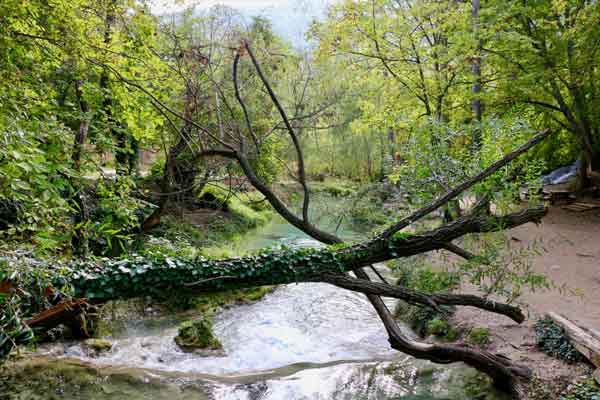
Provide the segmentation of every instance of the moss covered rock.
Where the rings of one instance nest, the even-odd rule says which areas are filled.
[[[209,319],[202,317],[202,318],[190,321],[186,321],[180,325],[178,334],[175,338],[176,343],[183,351],[208,350],[222,350],[222,345],[214,335],[212,323]]]
[[[268,203],[263,201],[264,197],[256,192],[232,193],[229,187],[217,184],[205,185],[205,187],[198,195],[199,202],[203,207],[220,210],[230,213],[233,217],[237,219],[237,222],[251,228],[257,227],[264,224],[269,221],[269,215],[262,211],[269,210]]]
[[[142,400],[150,399],[155,400],[206,400],[207,398],[201,388],[186,386],[185,391],[176,385],[166,382],[158,375],[134,368],[113,367],[105,366],[96,368],[86,363],[74,360],[58,360],[42,357],[36,357],[19,362],[6,364],[4,368],[0,367],[0,399],[5,400]]]
[[[109,340],[99,339],[87,339],[84,343],[87,348],[96,352],[97,353],[99,353],[111,350],[113,345]]]

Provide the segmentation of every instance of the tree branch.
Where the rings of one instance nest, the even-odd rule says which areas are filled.
[[[243,41],[242,44],[248,53],[256,70],[270,97],[277,109],[290,135],[297,154],[298,162],[298,177],[304,193],[303,206],[302,210],[303,220],[308,223],[309,219],[308,212],[309,207],[310,195],[306,179],[303,152],[298,138],[282,106],[268,81],[265,76],[247,41]]]
[[[253,129],[252,125],[246,105],[241,96],[238,81],[238,67],[240,59],[240,54],[237,52],[234,59],[233,68],[233,80],[236,98],[242,108],[244,115],[246,124],[249,132],[254,142],[256,149],[257,153],[260,153],[260,147],[258,139]]]
[[[440,305],[466,306],[470,306],[495,313],[504,315],[510,318],[517,323],[521,323],[525,320],[525,316],[519,307],[486,299],[475,295],[426,293],[399,286],[393,286],[388,284],[369,281],[362,279],[357,279],[344,275],[323,275],[318,278],[318,281],[326,282],[342,288],[367,294],[395,298],[403,300],[411,304],[426,306],[438,309]]]
[[[418,210],[409,216],[401,220],[384,231],[379,237],[386,239],[390,237],[395,233],[403,229],[418,220],[429,214],[444,205],[457,196],[477,183],[488,177],[542,141],[551,134],[551,130],[547,129],[539,133],[526,143],[508,154],[503,158],[497,161],[483,171],[447,192],[436,200],[428,205]]]

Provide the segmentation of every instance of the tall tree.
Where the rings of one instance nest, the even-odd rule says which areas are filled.
[[[538,111],[546,115],[575,138],[581,155],[580,187],[589,184],[589,172],[600,169],[600,114],[596,106],[600,101],[598,86],[600,54],[600,9],[596,1],[532,1],[512,2],[498,1],[490,2],[484,18],[496,34],[489,34],[491,41],[485,50],[498,66],[502,79],[500,87],[506,94],[508,102],[532,105]]]

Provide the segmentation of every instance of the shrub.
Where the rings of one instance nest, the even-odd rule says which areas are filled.
[[[535,326],[536,338],[536,343],[538,348],[547,354],[559,359],[569,362],[576,362],[580,361],[584,358],[571,343],[563,328],[559,326],[549,317],[546,317],[537,321]]]
[[[593,378],[588,378],[573,385],[569,387],[566,393],[561,396],[560,400],[600,400],[600,388]]]
[[[384,204],[391,196],[391,190],[383,184],[372,184],[362,188],[352,197],[353,205],[348,211],[349,218],[352,224],[361,228],[375,228],[387,224],[392,216],[390,211],[385,209]]]
[[[165,159],[164,155],[160,155],[155,161],[152,165],[149,172],[148,176],[148,180],[157,182],[161,180],[163,176],[164,172],[165,164]]]
[[[446,319],[437,317],[427,323],[427,335],[433,335],[446,340],[455,340],[458,336],[458,331],[454,328],[451,325]]]
[[[415,267],[414,263],[409,263],[401,261],[397,261],[392,267],[394,271],[398,276],[397,285],[408,287],[428,293],[448,293],[457,288],[460,282],[460,276],[456,273],[448,271],[435,271],[430,265],[423,265]]]
[[[481,346],[483,347],[489,345],[491,341],[490,336],[489,328],[477,327],[472,329],[468,334],[465,339],[466,342],[471,344]]]
[[[431,334],[451,340],[456,339],[458,332],[452,328],[448,320],[456,308],[445,306],[438,307],[442,312],[430,307],[410,305],[402,301],[399,301],[395,311],[396,317],[401,319],[409,324],[414,331],[421,336],[426,336]],[[397,285],[410,288],[427,293],[448,293],[455,289],[458,285],[460,280],[458,275],[452,272],[444,271],[434,271],[431,266],[423,265],[418,268],[401,261],[397,261],[392,267],[398,276]]]

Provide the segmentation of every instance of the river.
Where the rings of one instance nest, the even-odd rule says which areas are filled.
[[[442,399],[449,400],[482,399],[469,394],[473,380],[473,370],[460,365],[441,366],[411,358],[391,349],[382,325],[364,296],[325,284],[305,283],[281,286],[258,302],[226,308],[215,316],[215,333],[223,345],[225,354],[206,356],[181,351],[174,342],[178,324],[190,315],[168,315],[133,318],[110,339],[115,343],[111,351],[93,357],[78,343],[61,343],[39,348],[35,356],[23,365],[18,379],[26,379],[20,393],[13,387],[9,393],[0,394],[0,399],[142,399],[165,400],[200,399],[223,400],[295,400],[330,399],[343,400]],[[268,224],[250,233],[240,243],[239,252],[281,244],[300,246],[314,246],[319,245],[278,217]],[[351,238],[361,237],[359,233],[346,229],[339,234]],[[390,274],[381,264],[378,269],[384,274]],[[490,392],[488,399],[498,398]],[[386,301],[391,308],[394,300]]]

